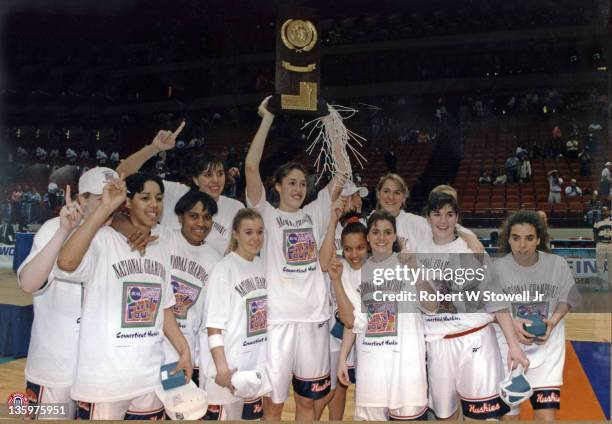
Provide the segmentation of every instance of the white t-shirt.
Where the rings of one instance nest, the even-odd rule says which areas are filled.
[[[213,217],[213,225],[210,233],[206,239],[206,243],[215,249],[220,255],[224,255],[228,247],[231,236],[231,229],[233,220],[237,212],[245,206],[242,203],[234,199],[221,195],[217,203],[218,212]],[[164,180],[164,211],[160,223],[167,228],[174,230],[180,230],[180,224],[177,216],[173,211],[179,199],[191,189],[183,184]]]
[[[264,245],[261,254],[265,264],[266,276],[268,283],[268,322],[274,324],[292,322],[321,322],[330,319],[329,285],[325,282],[319,263],[318,250],[324,238],[331,208],[331,200],[327,187],[319,192],[317,199],[296,212],[285,212],[275,208],[266,201],[264,192],[255,208],[262,214],[266,231]]]
[[[82,284],[65,281],[57,278],[56,273],[52,271],[43,287],[33,294],[34,321],[32,325],[31,336],[25,372],[26,379],[31,382],[49,387],[68,387],[72,385],[75,375],[81,310]],[[21,265],[17,273],[18,277],[23,269],[47,244],[60,227],[60,217],[55,217],[45,222],[39,229],[34,238],[32,248],[28,256]]]
[[[426,219],[420,216],[401,210],[399,214],[396,218],[397,237],[401,249],[407,248],[413,251],[415,250],[420,241],[430,240],[432,238],[431,229]]]
[[[442,338],[446,335],[454,334],[485,325],[493,320],[493,316],[485,310],[484,305],[477,305],[475,312],[466,312],[473,310],[474,305],[469,305],[465,302],[444,302],[439,304],[439,310],[450,310],[454,312],[438,312],[434,314],[423,314],[427,342]],[[420,243],[417,249],[417,264],[424,268],[445,270],[450,269],[456,269],[462,266],[463,255],[472,253],[463,239],[458,238],[452,242],[444,245],[437,245],[433,241]],[[456,293],[463,290],[461,286],[453,281],[435,280],[429,283],[441,293]],[[487,287],[487,280],[477,287],[481,294]]]
[[[422,320],[414,302],[406,302],[401,305],[397,302],[374,301],[374,292],[379,290],[386,293],[399,293],[404,290],[415,292],[415,286],[395,280],[387,280],[379,285],[373,283],[374,268],[394,268],[399,265],[397,254],[393,254],[382,262],[375,262],[371,257],[361,270],[348,269],[348,263],[343,270],[343,286],[354,307],[355,320],[353,331],[356,335],[355,347],[356,357],[356,377],[355,402],[358,407],[384,407],[393,409],[410,406],[419,407],[427,404],[426,351]]]
[[[530,267],[524,267],[516,263],[511,253],[493,262],[494,276],[496,283],[501,291],[507,294],[529,292],[532,300],[537,292],[544,295],[543,300],[526,303],[520,303],[516,302],[509,305],[514,317],[537,314],[544,318],[550,319],[560,301],[568,304],[573,308],[580,302],[574,279],[566,260],[560,256],[538,251],[538,261]],[[564,320],[561,320],[554,328],[547,342],[542,345],[520,345],[530,359],[530,368],[536,367],[545,361],[548,349],[558,349],[560,345],[565,343]],[[500,327],[495,325],[499,340],[502,333]]]
[[[223,258],[207,243],[197,246],[191,245],[183,236],[180,231],[165,230],[170,247],[171,283],[176,302],[173,309],[177,322],[190,346],[192,362],[197,363],[199,352],[199,333],[203,324],[205,300],[208,282],[214,266]],[[167,338],[164,341],[165,364],[178,361],[178,354]]]
[[[234,252],[231,252],[215,266],[210,281],[207,297],[206,328],[223,329],[224,347],[225,355],[230,369],[236,368],[240,371],[256,370],[265,371],[267,338],[267,288],[263,262],[258,256],[250,262]],[[226,404],[240,400],[227,390],[215,384],[216,368],[211,360],[207,374],[208,378],[206,388],[209,395],[209,402],[213,404]]]
[[[431,227],[426,218],[422,216],[406,212],[402,210],[396,218],[396,223],[398,240],[402,249],[405,245],[412,251],[416,250],[418,245],[422,242],[432,242],[433,238]],[[475,235],[472,231],[457,224],[457,229],[468,234]]]
[[[98,230],[80,264],[74,272],[68,273],[56,269],[59,277],[84,282],[85,291],[82,314],[76,377],[71,393],[73,399],[91,402],[109,402],[133,398],[153,391],[154,387],[160,383],[160,369],[163,359],[163,332],[164,310],[173,306],[175,301],[170,282],[170,254],[167,241],[162,237],[148,246],[144,257],[129,247],[124,236],[109,227],[103,227]]]

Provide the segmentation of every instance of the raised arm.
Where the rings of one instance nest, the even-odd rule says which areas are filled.
[[[319,263],[323,272],[327,272],[330,264],[336,257],[336,251],[335,238],[337,225],[346,205],[346,199],[340,198],[333,203],[329,222],[324,240],[319,251]]]
[[[267,136],[275,116],[267,109],[270,95],[261,102],[258,109],[258,113],[262,118],[260,125],[250,145],[245,161],[245,170],[247,198],[251,205],[256,205],[262,197],[264,188],[259,169],[260,164]]]
[[[166,130],[160,130],[151,143],[122,161],[120,163],[115,170],[120,176],[121,174],[128,176],[135,173],[150,159],[159,153],[174,148],[176,142],[176,138],[184,128],[186,124],[184,120],[174,132]]]
[[[66,204],[60,211],[60,226],[49,241],[43,247],[19,272],[19,285],[26,293],[32,293],[40,289],[46,282],[51,272],[56,261],[61,248],[64,242],[73,229],[77,227],[80,222],[83,215],[83,211],[77,202],[72,202],[70,195],[70,186],[66,187]]]
[[[354,311],[354,307],[347,295],[344,289],[342,281],[343,266],[339,259],[334,259],[330,266],[328,271],[330,279],[332,283],[339,311],[339,317],[343,324],[348,328],[352,328],[355,320]]]
[[[75,271],[81,262],[95,235],[98,229],[102,227],[114,211],[125,201],[127,192],[125,181],[121,180],[108,182],[105,187],[102,197],[102,201],[98,208],[92,213],[74,233],[63,246],[59,253],[57,264],[60,269],[67,272],[71,272]]]
[[[332,202],[338,198],[347,179],[350,172],[350,164],[347,163],[348,157],[345,147],[338,144],[336,144],[333,149],[332,153],[337,167],[336,174],[327,186]]]

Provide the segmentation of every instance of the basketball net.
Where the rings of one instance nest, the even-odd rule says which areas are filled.
[[[351,118],[359,111],[355,109],[339,105],[327,105],[330,114],[312,120],[303,125],[302,130],[310,128],[307,135],[307,139],[312,141],[305,150],[310,155],[318,150],[315,166],[318,174],[317,184],[325,172],[329,172],[332,177],[340,176],[344,180],[349,181],[353,180],[351,164],[349,154],[353,155],[362,170],[367,160],[359,151],[366,139],[346,128],[343,121]]]

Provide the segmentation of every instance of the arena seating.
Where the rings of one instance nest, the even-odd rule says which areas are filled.
[[[540,118],[511,119],[500,117],[483,124],[471,132],[466,139],[463,157],[454,184],[460,194],[460,205],[464,216],[493,223],[498,222],[509,212],[521,208],[544,210],[551,219],[578,226],[582,225],[585,203],[592,191],[597,189],[601,169],[612,153],[606,141],[607,137],[605,128],[599,134],[597,148],[591,152],[592,159],[591,176],[580,176],[580,160],[561,157],[554,159],[531,159],[532,177],[530,181],[523,183],[493,184],[479,184],[478,180],[483,170],[490,174],[493,169],[505,171],[505,162],[508,157],[520,145],[530,153],[535,142],[543,149],[548,147],[551,130],[554,124],[547,120]],[[564,189],[573,177],[583,192],[583,197],[569,198],[562,194],[562,203],[550,205],[548,201],[549,189],[546,173],[556,168],[564,182]]]

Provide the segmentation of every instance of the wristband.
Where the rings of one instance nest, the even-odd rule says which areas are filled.
[[[209,335],[208,338],[209,350],[211,350],[217,347],[224,346],[224,342],[223,335],[219,334]]]

